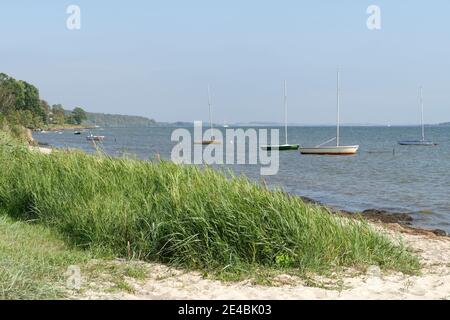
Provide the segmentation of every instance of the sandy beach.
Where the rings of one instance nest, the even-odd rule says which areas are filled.
[[[450,299],[450,238],[433,234],[422,230],[414,230],[397,224],[385,225],[376,224],[375,227],[381,229],[398,241],[400,237],[420,258],[423,267],[419,275],[407,275],[396,272],[380,272],[379,268],[374,266],[368,268],[367,272],[363,274],[348,270],[331,278],[313,277],[316,283],[324,286],[311,286],[306,284],[304,280],[290,275],[279,275],[274,280],[275,285],[271,286],[254,285],[251,280],[233,283],[213,280],[203,278],[201,274],[196,272],[186,272],[168,267],[160,264],[148,263],[142,263],[148,271],[148,277],[142,281],[127,279],[128,283],[135,289],[133,294],[123,292],[107,293],[94,286],[82,294],[74,296],[79,299],[155,299],[159,300],[176,299],[223,299],[237,300],[241,299],[260,300],[276,299],[285,300],[312,300],[367,299],[371,300],[386,299]]]
[[[29,146],[29,148],[31,151],[38,152],[44,154],[51,154],[52,152],[52,148],[48,147],[33,146]]]

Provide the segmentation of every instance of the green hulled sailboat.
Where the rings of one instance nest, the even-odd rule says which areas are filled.
[[[296,144],[289,144],[288,141],[288,127],[287,122],[288,124],[287,107],[287,83],[285,80],[284,85],[284,101],[285,121],[285,144],[281,145],[265,145],[260,147],[264,150],[277,150],[281,151],[294,150],[298,150],[300,145]]]

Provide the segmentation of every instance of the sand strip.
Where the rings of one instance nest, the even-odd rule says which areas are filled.
[[[126,279],[135,290],[133,294],[124,292],[106,293],[102,290],[92,288],[75,297],[81,299],[156,299],[160,300],[171,299],[224,299],[228,300],[249,299],[259,299],[263,300],[272,299],[294,300],[313,299],[368,299],[372,300],[385,299],[450,299],[450,238],[435,235],[431,233],[413,233],[407,230],[401,232],[402,226],[396,225],[394,229],[391,225],[388,230],[383,226],[386,233],[395,238],[401,237],[406,244],[411,247],[420,258],[423,268],[420,275],[407,275],[397,272],[380,272],[378,267],[369,267],[367,273],[363,274],[350,270],[330,279],[317,277],[316,282],[328,284],[327,288],[313,287],[306,284],[304,280],[290,275],[280,275],[275,278],[276,286],[267,286],[255,285],[249,280],[241,282],[229,283],[203,278],[201,274],[196,272],[184,272],[160,264],[148,263],[142,263],[148,271],[148,278],[142,281]],[[380,224],[375,226],[380,229]]]

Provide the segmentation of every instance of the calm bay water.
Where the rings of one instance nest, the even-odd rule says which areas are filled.
[[[358,156],[340,157],[301,156],[298,151],[280,152],[280,169],[277,175],[263,177],[270,186],[282,186],[288,192],[309,197],[335,207],[352,211],[371,209],[382,209],[394,212],[403,212],[411,214],[417,225],[429,228],[438,228],[450,232],[450,127],[427,127],[427,137],[440,145],[433,147],[406,147],[397,145],[397,140],[420,139],[420,127],[342,127],[342,144],[359,144],[361,148]],[[170,159],[170,154],[175,142],[170,141],[171,133],[176,128],[164,127],[150,128],[109,128],[93,130],[93,134],[105,135],[106,139],[103,143],[103,149],[112,156],[127,154],[135,155],[143,160],[152,158],[158,153],[166,159]],[[290,127],[289,132],[289,142],[304,145],[315,145],[327,140],[335,135],[335,127]],[[87,132],[80,136],[75,136],[71,130],[63,133],[35,133],[35,138],[42,142],[57,147],[79,148],[89,152],[95,151],[92,145],[85,138]],[[236,165],[231,168],[237,173],[242,173],[255,180],[261,180],[259,165]],[[282,128],[280,128],[280,140],[284,141]]]

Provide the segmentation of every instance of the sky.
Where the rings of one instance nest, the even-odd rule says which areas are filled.
[[[448,0],[413,1],[363,0],[280,1],[250,0],[204,1],[196,0],[136,1],[39,0],[5,0],[0,3],[0,71],[33,84],[40,89],[41,97],[51,104],[61,103],[68,108],[83,106],[87,111],[139,115],[162,121],[191,121],[208,119],[207,85],[211,86],[214,121],[220,123],[263,121],[283,122],[283,80],[288,82],[289,122],[305,124],[333,124],[336,117],[336,68],[341,68],[341,118],[343,123],[376,124],[415,124],[419,122],[418,87],[423,86],[426,123],[450,122],[450,4]],[[81,10],[81,30],[69,30],[65,24],[70,15],[66,12],[68,5],[78,5]],[[381,30],[368,30],[366,23],[369,16],[366,11],[369,5],[378,5],[381,11]]]

